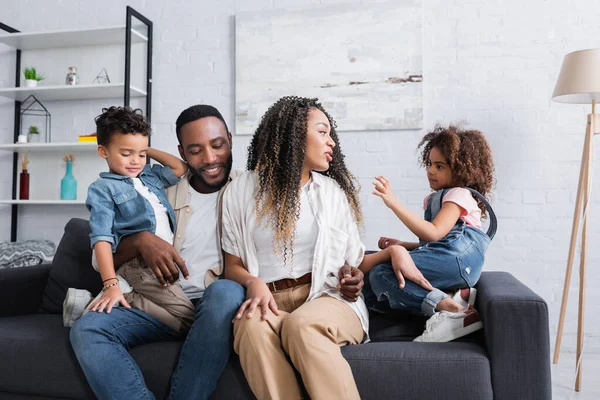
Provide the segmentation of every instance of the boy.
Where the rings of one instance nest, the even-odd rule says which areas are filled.
[[[98,154],[107,161],[109,172],[100,173],[100,178],[89,186],[86,207],[90,210],[91,244],[94,251],[103,284],[102,292],[90,303],[91,295],[88,291],[69,288],[63,306],[63,322],[65,326],[70,326],[87,311],[109,312],[118,303],[128,308],[134,307],[151,315],[177,332],[187,332],[193,321],[194,307],[179,285],[162,286],[139,257],[123,265],[116,274],[113,259],[113,253],[122,237],[142,231],[149,231],[172,244],[175,225],[175,214],[166,197],[164,188],[176,184],[187,171],[187,164],[178,158],[167,153],[148,147],[148,138],[151,128],[138,109],[114,106],[104,110],[95,120],[97,128]],[[146,156],[154,159],[164,165],[146,165]]]

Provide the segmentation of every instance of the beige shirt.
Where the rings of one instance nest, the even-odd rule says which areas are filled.
[[[311,290],[307,302],[326,294],[348,304],[355,312],[360,320],[367,339],[369,323],[367,308],[362,297],[356,302],[348,302],[342,298],[336,286],[339,282],[338,271],[345,263],[357,268],[364,256],[365,247],[361,240],[351,209],[344,192],[334,180],[317,173],[312,173],[313,184],[309,192],[309,200],[318,224],[318,230],[315,247]],[[222,247],[224,251],[240,258],[251,275],[258,277],[260,268],[257,259],[255,244],[253,238],[254,230],[259,228],[255,208],[255,197],[258,187],[255,172],[245,171],[227,187],[223,196],[222,223]]]

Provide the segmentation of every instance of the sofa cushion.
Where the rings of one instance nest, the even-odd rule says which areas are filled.
[[[490,363],[486,352],[478,343],[459,342],[437,343],[387,342],[346,346],[341,351],[350,365],[362,400],[389,399],[399,398],[406,399],[493,399]]]
[[[369,332],[371,341],[375,342],[390,341],[411,341],[423,332],[427,318],[423,316],[418,316],[406,313],[390,314],[383,314],[371,311],[369,318]]]
[[[94,397],[72,349],[69,338],[70,329],[62,326],[62,319],[60,315],[39,314],[14,317],[0,318],[0,352],[4,360],[0,364],[0,393],[19,393],[21,397],[32,396],[80,399],[90,399]],[[176,365],[182,342],[172,341],[148,344],[131,349],[131,354],[141,369],[149,389],[159,398],[164,398],[168,393],[171,375]],[[218,386],[212,397],[224,399],[241,398],[253,398],[236,355],[232,355],[231,359],[220,379]]]
[[[73,218],[66,224],[63,235],[53,260],[47,285],[43,294],[40,311],[57,314],[62,313],[62,304],[65,298],[68,288],[73,287],[90,291],[94,296],[101,291],[102,283],[99,275],[91,265],[91,251],[89,235],[91,231],[87,220],[77,218]]]
[[[58,315],[43,315],[39,314],[4,318],[0,319],[0,350],[3,360],[0,364],[0,392],[9,392],[61,398],[93,398],[93,394],[87,383],[71,347],[69,339],[69,328],[62,327],[62,318]]]

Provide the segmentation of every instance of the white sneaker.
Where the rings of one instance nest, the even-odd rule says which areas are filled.
[[[483,328],[483,324],[477,311],[471,307],[464,311],[455,313],[444,311],[436,312],[426,323],[426,328],[422,335],[414,339],[415,342],[448,342],[469,334]]]
[[[92,299],[92,296],[90,292],[86,290],[77,289],[73,288],[69,288],[63,303],[63,325],[66,327],[71,327],[77,319],[78,319],[83,315],[84,311]]]
[[[460,304],[467,310],[470,306],[474,306],[476,295],[478,290],[474,288],[464,288],[458,290],[452,297],[453,300]]]

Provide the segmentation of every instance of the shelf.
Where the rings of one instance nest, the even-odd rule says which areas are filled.
[[[27,50],[70,47],[102,45],[117,44],[125,44],[125,37],[126,27],[122,26],[113,27],[78,30],[63,30],[42,32],[26,33],[20,33],[0,35],[0,42],[16,49]],[[147,42],[148,38],[132,28],[132,43],[136,43]]]
[[[0,145],[0,151],[19,152],[64,152],[71,151],[73,152],[78,151],[95,152],[98,146],[97,143],[91,142],[57,142],[53,143],[27,143],[5,144]]]
[[[39,101],[53,101],[74,100],[120,98],[124,97],[124,91],[125,85],[122,83],[108,83],[106,84],[66,85],[42,86],[31,88],[22,87],[16,88],[0,88],[0,97],[4,97],[18,101],[23,101],[30,95],[34,95]],[[146,92],[131,85],[131,98],[146,96]]]
[[[77,205],[79,204],[84,205],[86,200],[0,200],[0,204],[8,204],[31,205],[53,205],[51,204],[60,205]]]

